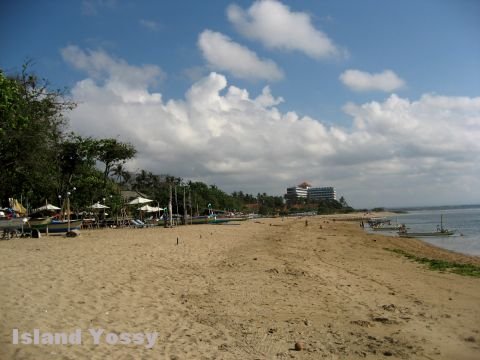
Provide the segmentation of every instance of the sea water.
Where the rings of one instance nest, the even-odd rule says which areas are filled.
[[[449,230],[455,230],[454,235],[448,236],[418,237],[424,241],[430,243],[436,246],[462,253],[472,255],[480,255],[480,206],[473,208],[451,208],[430,210],[432,209],[408,211],[406,214],[399,214],[389,217],[394,225],[395,223],[407,225],[408,232],[434,232],[441,223],[441,218],[443,215],[443,227]]]

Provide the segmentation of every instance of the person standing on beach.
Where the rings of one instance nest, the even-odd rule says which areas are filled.
[[[164,209],[163,217],[162,215],[164,223],[164,228],[168,227],[167,226],[167,220],[168,218],[167,213]]]

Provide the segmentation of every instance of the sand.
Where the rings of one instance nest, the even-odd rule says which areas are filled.
[[[415,254],[480,264],[479,257],[468,257],[436,248],[414,239],[399,239],[364,233],[356,221],[334,221],[330,216],[298,219],[286,218],[252,220],[234,225],[198,225],[174,228],[82,230],[80,237],[49,236],[38,239],[16,239],[0,242],[0,359],[366,359],[480,359],[480,279],[435,271],[384,248],[398,248]],[[71,333],[78,329],[82,331],[82,344],[54,345],[12,344],[13,328],[26,333],[38,329],[43,332]],[[87,329],[99,329],[116,334],[158,332],[158,338],[152,348],[136,344],[108,344],[104,338],[96,346]],[[303,350],[295,351],[295,342],[303,342]]]

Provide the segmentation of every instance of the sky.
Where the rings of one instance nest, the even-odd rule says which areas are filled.
[[[130,0],[36,1],[17,0],[0,2],[0,68],[7,73],[18,72],[25,60],[32,59],[34,72],[50,81],[52,88],[67,88],[69,96],[79,105],[68,114],[69,129],[85,136],[114,137],[133,144],[138,150],[137,157],[126,165],[132,171],[145,170],[213,184],[228,192],[237,191],[283,195],[288,187],[307,181],[316,187],[331,186],[354,207],[480,204],[480,2],[475,0],[388,0],[208,1],[134,1]]]

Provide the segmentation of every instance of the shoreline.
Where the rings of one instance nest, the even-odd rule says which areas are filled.
[[[415,252],[414,255],[421,256],[425,256],[429,255],[440,260],[457,261],[461,263],[466,263],[476,265],[480,265],[480,255],[468,254],[444,248],[440,246],[430,243],[419,237],[399,237],[386,234],[370,232],[366,232],[364,233],[374,236],[380,236],[389,239],[397,239],[398,241],[389,242],[399,247],[403,250],[410,250]],[[373,213],[374,217],[388,217],[395,216],[395,213],[389,212]],[[350,221],[348,220],[344,220],[343,216],[327,215],[337,221]]]
[[[466,253],[445,248],[435,244],[431,243],[420,237],[403,237],[401,238],[392,234],[387,234],[380,232],[371,232],[363,230],[365,233],[373,236],[377,236],[379,235],[388,238],[393,238],[401,240],[393,244],[397,245],[401,247],[409,243],[408,240],[414,240],[415,246],[407,247],[408,249],[417,252],[412,255],[423,256],[429,253],[440,260],[453,261],[457,261],[460,263],[467,264],[480,265],[480,255]],[[319,217],[323,217],[338,221],[367,221],[372,218],[392,217],[397,214],[393,212],[385,211],[366,214],[361,213],[345,214],[319,215]],[[418,242],[426,246],[428,249],[418,245]],[[403,247],[402,250],[406,250]]]
[[[362,229],[363,232],[370,235],[383,237],[387,239],[398,239],[398,241],[388,242],[388,244],[397,246],[399,249],[407,251],[412,251],[412,255],[423,257],[433,257],[434,259],[457,262],[463,264],[470,264],[480,266],[480,255],[469,254],[449,249],[433,244],[418,237],[400,237],[379,232],[378,233],[366,231]],[[397,215],[391,212],[386,211],[384,212],[371,213],[370,216],[358,214],[355,214],[351,217],[347,214],[318,215],[318,217],[322,217],[336,221],[345,221],[349,222],[362,221],[366,221],[373,217],[389,217]]]
[[[330,215],[295,219],[268,218],[244,222],[238,226],[196,225],[173,228],[83,230],[78,238],[51,236],[38,239],[17,239],[0,242],[0,285],[5,291],[0,294],[5,319],[0,326],[0,357],[28,359],[57,356],[94,358],[119,357],[182,359],[198,358],[239,359],[259,358],[338,359],[374,359],[385,356],[401,359],[474,359],[480,356],[480,279],[444,272],[432,271],[384,248],[398,248],[419,256],[435,257],[480,265],[480,257],[459,254],[413,239],[402,239],[367,233],[354,222],[341,220]],[[36,328],[44,332],[69,332],[95,327],[114,333],[159,332],[157,343],[151,349],[133,345],[92,344],[87,337],[83,345],[13,345],[11,341],[12,328],[26,333]],[[296,341],[305,342],[304,351],[292,350]]]

